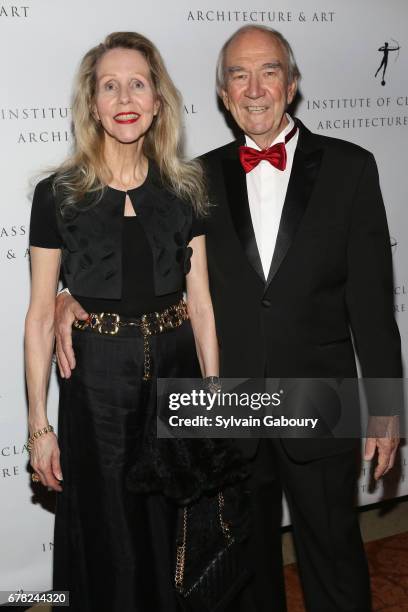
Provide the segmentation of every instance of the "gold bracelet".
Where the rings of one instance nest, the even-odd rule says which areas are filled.
[[[31,453],[32,447],[33,444],[35,440],[45,434],[50,432],[54,432],[54,429],[52,425],[49,425],[33,433],[29,438],[27,444],[27,449],[29,453]]]

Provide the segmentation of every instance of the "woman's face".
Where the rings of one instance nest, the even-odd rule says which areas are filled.
[[[117,48],[108,51],[102,56],[97,65],[95,105],[93,111],[94,115],[101,123],[105,132],[105,137],[127,144],[137,141],[146,134],[159,108],[159,102],[155,93],[148,64],[144,56],[139,51],[122,48]]]

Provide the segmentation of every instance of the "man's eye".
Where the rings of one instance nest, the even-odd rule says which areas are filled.
[[[236,80],[243,80],[247,77],[246,76],[245,74],[237,74],[233,76],[233,79]]]
[[[265,73],[267,77],[268,76],[275,76],[276,74],[276,70],[270,70]]]

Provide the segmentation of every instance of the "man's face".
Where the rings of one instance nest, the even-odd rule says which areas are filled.
[[[245,32],[232,41],[226,50],[225,63],[225,87],[222,91],[222,97],[225,107],[230,111],[239,127],[262,148],[268,147],[287,123],[285,112],[287,105],[291,103],[295,95],[297,85],[296,81],[288,83],[288,69],[286,53],[278,39],[265,32],[253,30]]]

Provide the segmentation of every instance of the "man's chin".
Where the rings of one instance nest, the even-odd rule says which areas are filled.
[[[270,140],[270,144],[283,128],[282,123],[280,122],[251,122],[253,123],[246,122],[246,125],[241,128],[252,140],[261,139],[266,141]]]
[[[264,125],[260,126],[259,124],[255,126],[247,126],[247,129],[244,128],[244,132],[253,140],[259,139],[265,140],[269,140],[272,136],[273,138],[274,130],[270,125],[266,126]]]

